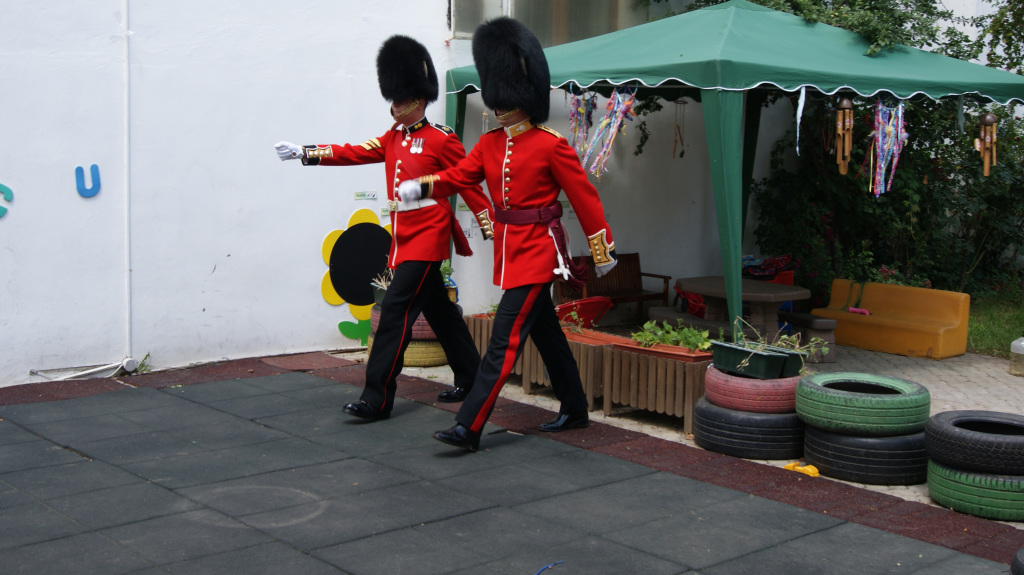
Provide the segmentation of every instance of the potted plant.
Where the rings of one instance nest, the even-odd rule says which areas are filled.
[[[773,338],[769,339],[759,333],[748,323],[739,318],[735,331],[738,335],[738,341],[734,343],[722,342],[712,342],[714,357],[714,364],[717,369],[738,375],[766,379],[792,377],[806,373],[805,360],[815,349],[828,354],[827,342],[819,338],[813,338],[810,342],[804,343],[800,341],[800,335],[783,335],[781,329]],[[739,325],[742,320],[757,335],[756,339],[747,339],[746,335]]]
[[[454,271],[450,260],[444,260],[441,264],[440,269],[449,298],[454,303],[458,303],[458,287],[451,277]]]
[[[370,282],[374,289],[374,303],[381,306],[385,294],[393,278],[394,272],[391,268],[385,268],[385,270],[379,274]]]
[[[675,328],[666,322],[660,323],[652,320],[645,323],[642,330],[632,334],[632,339],[627,342],[613,343],[613,347],[619,349],[685,361],[694,362],[705,361],[712,358],[711,347],[708,330],[701,331],[678,323]]]

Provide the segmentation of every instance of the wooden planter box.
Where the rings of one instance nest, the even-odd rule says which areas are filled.
[[[565,334],[579,370],[581,380],[591,411],[599,408],[596,399],[603,396],[603,378],[604,355],[609,349],[610,343],[609,338],[616,338],[617,336],[584,329],[582,334],[566,330]],[[538,349],[531,339],[528,339],[522,355],[523,365],[522,377],[524,393],[533,394],[535,385],[550,387],[551,382]]]
[[[613,347],[618,350],[650,355],[687,362],[697,362],[708,361],[712,359],[712,353],[709,351],[696,351],[689,348],[680,346],[658,343],[651,347],[645,347],[633,340],[629,340],[625,342],[619,342],[613,343]]]
[[[488,314],[475,314],[477,315],[464,316],[472,338],[481,357],[485,354],[491,335],[493,328],[493,317]],[[522,375],[523,359],[525,355],[525,349],[523,354],[517,361],[513,371],[515,375]],[[532,342],[528,341],[526,345],[531,346]]]
[[[711,361],[685,361],[613,348],[605,351],[603,372],[604,414],[610,415],[615,405],[650,411],[683,418],[683,434],[692,434],[693,409],[696,402],[704,393],[704,379],[707,368]]]

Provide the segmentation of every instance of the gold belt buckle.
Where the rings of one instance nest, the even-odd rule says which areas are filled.
[[[400,211],[398,209],[398,204],[396,201],[392,200],[388,200],[388,203],[389,211],[394,212]]]

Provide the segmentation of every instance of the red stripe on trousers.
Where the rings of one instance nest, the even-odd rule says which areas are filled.
[[[419,293],[431,268],[428,266],[418,285],[416,290],[410,300],[403,317],[403,328],[398,350],[394,358],[392,366],[385,381],[384,392],[383,394],[384,400],[379,408],[383,410],[387,403],[387,385],[395,371],[399,358],[403,353],[405,337],[408,332],[409,318],[409,308]]]
[[[479,433],[489,416],[502,387],[512,371],[520,344],[522,333],[522,325],[531,310],[536,299],[544,285],[536,284],[531,289],[519,312],[512,328],[498,380],[494,385],[486,401],[474,420],[471,429],[474,433]]]

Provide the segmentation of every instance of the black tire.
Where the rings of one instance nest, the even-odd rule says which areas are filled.
[[[928,469],[928,485],[930,498],[940,505],[964,513],[980,517],[1003,521],[1024,521],[1024,476],[995,475],[955,469],[944,465],[934,460],[929,460]]]
[[[1024,548],[1017,551],[1011,564],[1011,575],[1024,575]]]
[[[801,378],[796,388],[795,405],[796,411],[805,424],[821,429],[849,435],[882,437],[912,434],[923,430],[928,420],[930,409],[930,395],[927,389],[920,384],[888,376],[860,373],[840,373],[815,374]]]
[[[750,378],[731,374],[719,370],[712,365],[707,368],[704,384],[705,395],[709,402],[718,406],[741,411],[763,413],[794,413],[795,389],[800,377],[765,379]]]
[[[1024,415],[987,411],[959,410],[939,413],[929,419],[925,428],[926,441],[929,457],[949,466],[958,469],[1003,475],[1024,475]]]
[[[694,406],[693,430],[695,443],[704,449],[740,458],[770,460],[799,458],[803,452],[804,425],[794,413],[784,414],[753,413],[729,409],[713,405],[702,396]]]
[[[928,458],[925,448],[924,432],[901,436],[881,437],[865,437],[845,435],[821,430],[808,426],[805,431],[804,456],[806,462],[815,466],[822,475],[847,481],[876,485],[911,485],[926,483]]]

